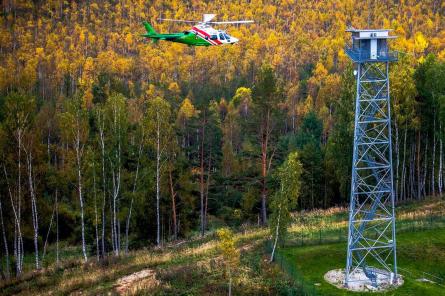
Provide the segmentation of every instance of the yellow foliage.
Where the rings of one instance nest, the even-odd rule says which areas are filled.
[[[125,43],[126,41],[127,46],[131,46],[133,43],[133,38],[131,33],[127,33],[125,39]]]
[[[190,100],[191,99],[185,98],[181,105],[179,110],[178,117],[181,117],[187,120],[198,115],[198,112]]]
[[[417,32],[415,36],[415,45],[414,50],[416,53],[420,53],[423,54],[425,50],[428,46],[428,42],[422,32]]]
[[[228,228],[220,228],[216,233],[219,240],[218,248],[222,255],[223,256],[225,265],[230,269],[234,267],[238,264],[239,260],[239,252],[235,246],[235,238],[232,231]]]
[[[191,81],[220,86],[238,78],[252,78],[255,69],[267,60],[286,83],[286,88],[299,83],[303,65],[316,65],[308,80],[308,91],[317,108],[327,103],[330,91],[336,90],[336,81],[329,80],[332,73],[341,72],[349,61],[343,50],[343,46],[349,35],[344,31],[350,22],[356,27],[391,27],[399,38],[392,42],[395,49],[414,54],[418,60],[427,52],[433,52],[444,60],[445,56],[443,16],[434,12],[432,1],[418,1],[414,6],[412,1],[393,2],[383,5],[369,6],[367,1],[338,0],[316,1],[303,0],[261,1],[220,1],[203,3],[194,1],[192,7],[187,2],[175,1],[164,7],[164,2],[157,0],[147,6],[144,1],[119,1],[115,4],[108,1],[52,1],[42,5],[36,5],[29,1],[15,1],[24,10],[19,15],[9,14],[0,19],[0,64],[3,74],[0,85],[2,91],[13,79],[29,87],[39,79],[55,78],[51,87],[52,95],[58,95],[67,74],[75,81],[82,81],[81,86],[91,84],[90,75],[105,72],[129,83],[139,80],[144,94],[152,83],[167,88],[176,95],[180,95],[179,82]],[[207,48],[190,48],[181,44],[162,42],[153,44],[135,36],[145,32],[140,20],[154,21],[159,17],[184,18],[200,19],[202,11],[222,12],[217,19],[255,19],[255,24],[244,26],[229,26],[227,32],[241,40],[237,45]],[[180,25],[155,23],[158,32],[180,32],[188,27]],[[43,78],[36,77],[36,65],[45,70]],[[92,68],[84,64],[88,56],[93,59]],[[295,101],[304,99],[295,94]],[[368,20],[371,10],[375,17]],[[296,90],[283,89],[292,93]],[[15,47],[11,50],[13,40]]]
[[[38,47],[37,49],[36,47],[36,55],[40,57],[43,56],[44,50],[42,47]]]

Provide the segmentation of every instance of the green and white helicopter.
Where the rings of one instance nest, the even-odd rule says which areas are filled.
[[[238,24],[248,24],[254,22],[250,20],[232,21],[219,21],[221,22],[210,21],[217,15],[213,14],[203,14],[203,21],[178,20],[172,19],[158,19],[164,21],[191,23],[196,23],[190,30],[178,33],[169,33],[165,34],[157,33],[148,22],[143,22],[147,32],[146,34],[142,34],[141,36],[152,39],[155,42],[162,40],[186,44],[190,46],[210,46],[217,45],[234,44],[238,42],[238,39],[228,34],[223,30],[217,30],[211,27],[211,25]]]

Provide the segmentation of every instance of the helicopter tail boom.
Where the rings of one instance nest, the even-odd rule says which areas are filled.
[[[157,33],[154,29],[148,22],[144,21],[143,24],[146,30],[149,35],[156,35]]]

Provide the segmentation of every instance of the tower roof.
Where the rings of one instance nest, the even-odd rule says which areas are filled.
[[[351,27],[346,30],[346,32],[351,32],[352,34],[352,38],[357,40],[366,39],[393,39],[398,37],[389,35],[389,32],[394,31],[391,29],[358,29]]]

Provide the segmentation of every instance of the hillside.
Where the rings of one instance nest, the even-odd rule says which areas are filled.
[[[383,151],[392,157],[391,179],[395,203],[404,204],[444,195],[445,57],[445,3],[434,0],[422,1],[256,0],[222,1],[126,0],[52,1],[3,0],[0,7],[0,279],[12,291],[20,291],[28,284],[69,292],[88,287],[102,291],[94,278],[108,277],[106,289],[110,289],[118,278],[143,268],[155,269],[141,273],[159,276],[162,289],[180,291],[167,278],[173,274],[157,275],[164,265],[187,270],[187,254],[206,241],[213,246],[216,237],[226,241],[225,263],[229,271],[239,250],[247,280],[236,279],[250,293],[279,294],[282,289],[293,289],[293,282],[275,280],[277,270],[262,262],[264,247],[259,239],[242,239],[255,245],[255,260],[235,246],[229,230],[248,229],[252,236],[264,238],[275,230],[276,243],[293,244],[328,240],[333,243],[346,236],[344,214],[339,214],[342,220],[330,220],[323,226],[305,224],[307,215],[292,217],[291,212],[316,213],[347,207],[350,199],[354,124],[355,66],[344,52],[352,37],[347,28],[386,28],[391,30],[390,49],[397,52],[398,59],[389,65],[390,122],[392,149]],[[200,21],[204,13],[216,13],[215,21],[254,20],[252,24],[213,24],[240,40],[235,44],[204,47],[194,47],[163,40],[153,42],[142,36],[146,31],[142,21],[148,21],[157,33],[191,34],[191,23],[161,22],[159,18]],[[219,268],[205,265],[192,279],[198,283]],[[69,258],[62,269],[53,269],[54,277],[42,275],[44,269]],[[214,251],[205,248],[192,264],[195,268],[203,257],[210,260]],[[223,291],[222,274],[217,274],[213,280],[219,290]],[[57,287],[65,274],[73,280],[64,287]],[[84,269],[95,274],[78,280]],[[159,262],[146,253],[167,256]],[[199,292],[213,288],[202,282]],[[184,288],[190,280],[184,271]],[[139,256],[149,263],[140,263]]]
[[[111,258],[99,264],[93,262],[85,265],[80,261],[75,259],[76,255],[67,249],[61,254],[65,257],[58,268],[51,262],[43,271],[26,273],[22,279],[3,283],[1,287],[4,295],[17,294],[22,295],[35,294],[99,294],[111,292],[120,294],[143,295],[227,295],[227,282],[218,241],[212,233],[205,238],[189,240],[166,246],[163,250],[153,249],[136,251],[119,258]],[[267,246],[269,235],[264,229],[251,228],[235,234],[236,246],[242,258],[235,270],[233,293],[237,295],[299,295],[303,293],[310,295],[345,295],[339,290],[322,281],[325,271],[344,266],[347,212],[339,207],[328,210],[294,214],[294,218],[286,245],[279,250],[280,255],[275,263],[268,263],[269,254]],[[399,269],[406,282],[394,295],[440,295],[444,284],[445,249],[443,237],[445,226],[445,201],[441,199],[430,199],[424,202],[398,206]],[[423,277],[435,282],[419,282]],[[49,256],[53,256],[54,248],[50,248]]]

